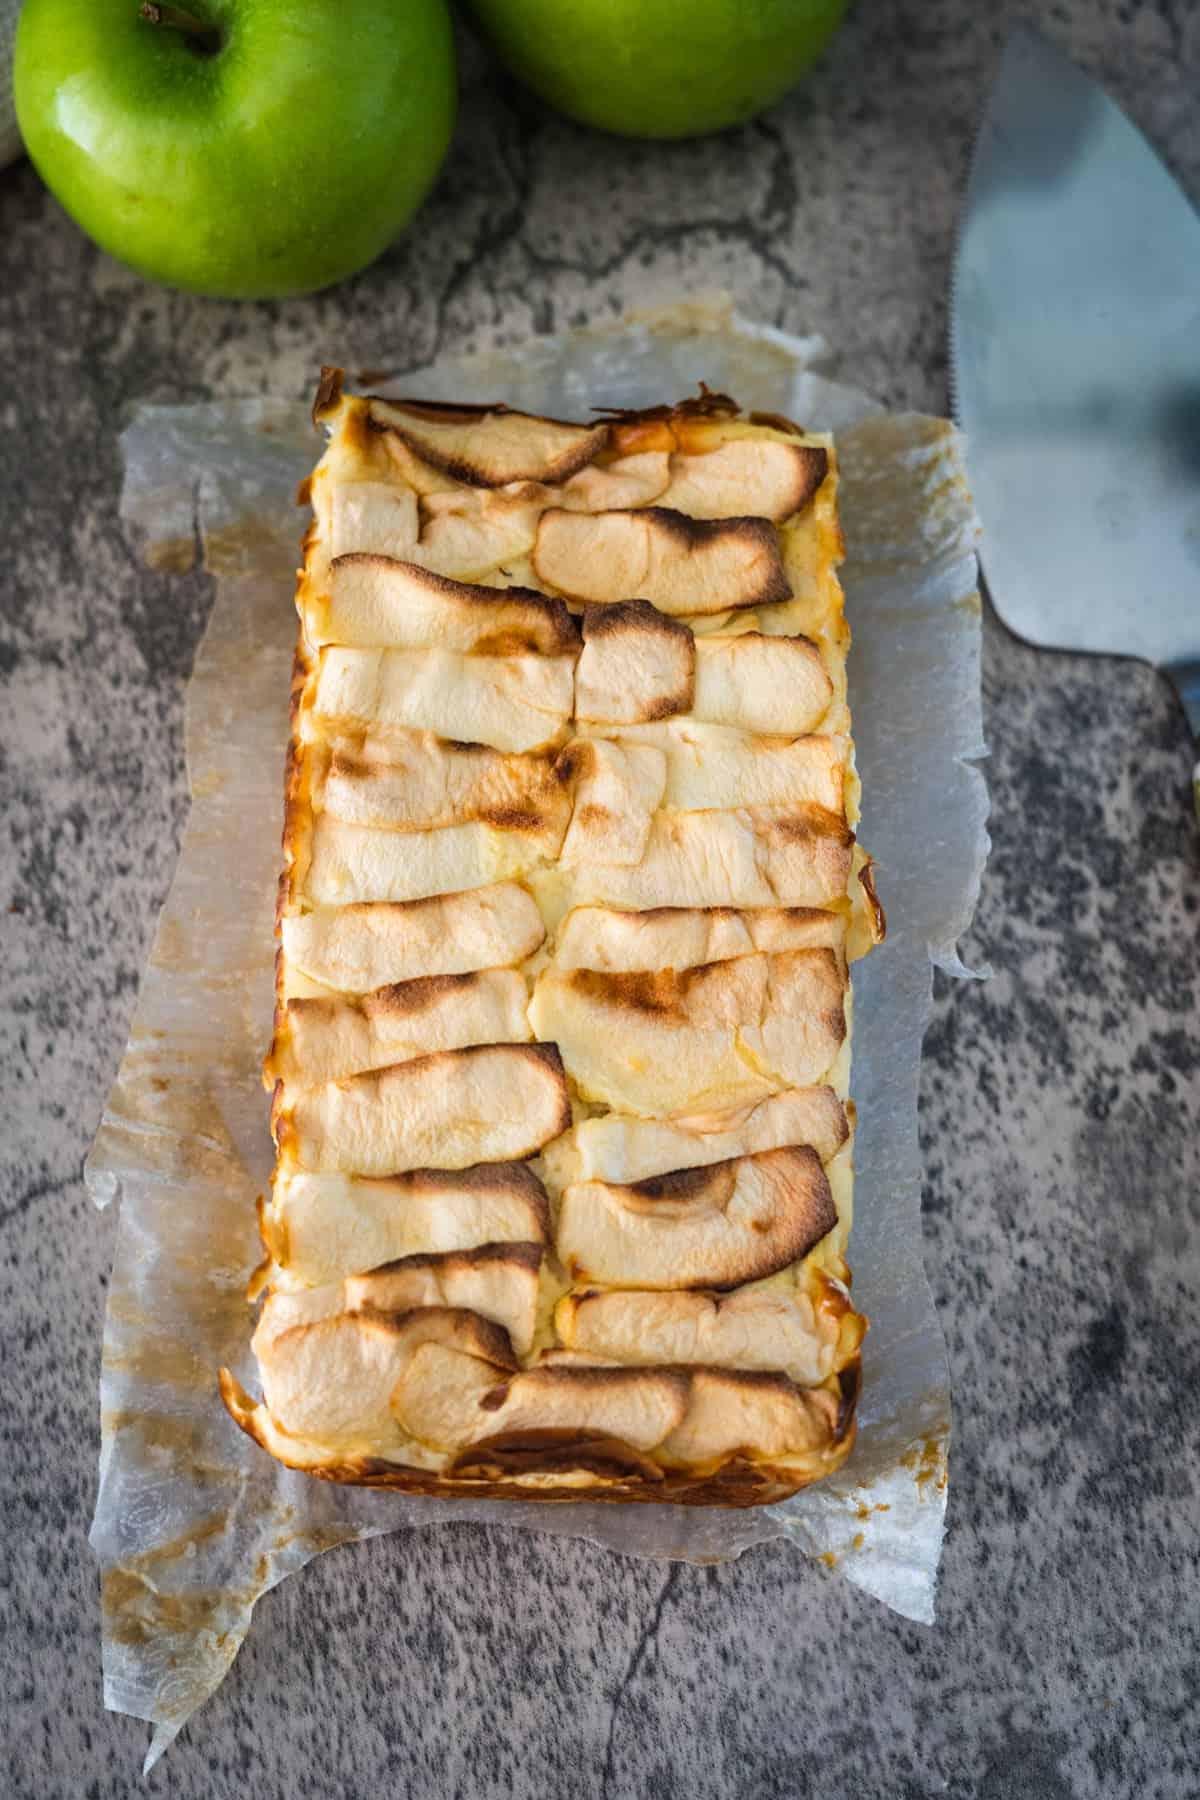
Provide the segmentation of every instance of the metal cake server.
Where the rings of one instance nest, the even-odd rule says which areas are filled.
[[[1021,27],[1007,45],[975,152],[954,273],[951,348],[956,417],[968,435],[973,488],[984,527],[982,561],[992,601],[1009,628],[1039,646],[1141,657],[1161,667],[1178,691],[1194,736],[1200,741],[1200,216],[1138,131],[1099,88],[1040,35]],[[1200,761],[1192,779],[1200,815]]]

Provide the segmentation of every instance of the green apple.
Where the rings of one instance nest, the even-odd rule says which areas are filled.
[[[445,0],[185,0],[181,7],[128,0],[26,0],[17,31],[15,78],[17,113],[25,144],[43,179],[69,214],[105,250],[145,275],[192,291],[230,298],[280,297],[316,290],[353,273],[378,256],[412,215],[436,177],[451,135],[457,94],[452,29]]]
[[[473,18],[506,65],[551,104],[573,118],[621,135],[675,139],[713,131],[747,120],[780,98],[812,64],[842,19],[848,0],[467,0]]]

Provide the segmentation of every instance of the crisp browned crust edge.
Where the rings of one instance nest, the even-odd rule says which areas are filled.
[[[868,856],[858,874],[858,879],[862,888],[873,931],[873,943],[879,944],[885,941],[887,930],[886,913],[878,896],[874,879],[874,860]]]
[[[315,1478],[336,1483],[448,1498],[530,1499],[561,1503],[601,1501],[743,1508],[779,1502],[837,1471],[850,1454],[856,1437],[856,1407],[861,1384],[861,1362],[857,1358],[836,1376],[840,1394],[839,1409],[827,1455],[810,1476],[736,1455],[715,1469],[678,1471],[651,1464],[654,1474],[604,1475],[602,1466],[612,1469],[616,1452],[626,1464],[650,1461],[631,1448],[592,1434],[547,1433],[544,1462],[525,1461],[525,1471],[582,1470],[593,1475],[595,1485],[528,1487],[506,1476],[498,1458],[507,1453],[504,1440],[492,1441],[493,1465],[486,1464],[489,1440],[480,1440],[459,1458],[480,1459],[479,1475],[439,1474],[368,1457],[317,1466],[288,1464]],[[219,1372],[220,1395],[234,1423],[263,1448],[252,1419],[253,1403],[227,1368]],[[531,1449],[532,1433],[521,1433],[522,1448]],[[570,1442],[576,1446],[575,1458],[568,1460]]]

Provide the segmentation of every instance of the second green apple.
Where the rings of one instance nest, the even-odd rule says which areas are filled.
[[[468,0],[469,10],[483,34],[509,68],[553,106],[577,120],[618,134],[655,138],[679,138],[718,130],[748,120],[781,97],[814,62],[844,16],[848,0]]]

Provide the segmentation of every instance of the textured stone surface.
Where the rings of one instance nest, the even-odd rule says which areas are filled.
[[[1200,1484],[1198,855],[1188,804],[1189,747],[1171,696],[1147,669],[1033,654],[987,621],[986,679],[996,846],[967,957],[995,968],[990,984],[942,986],[923,1088],[928,1265],[950,1344],[958,1422],[938,1627],[914,1628],[779,1548],[712,1570],[634,1565],[589,1547],[458,1525],[332,1553],[266,1600],[230,1679],[149,1780],[148,1792],[209,1800],[235,1795],[600,1796],[1051,1800],[1195,1795],[1200,1724]],[[957,196],[988,71],[1015,6],[864,0],[817,76],[765,120],[716,141],[656,149],[604,141],[550,118],[468,55],[463,122],[441,186],[410,234],[375,269],[328,296],[276,306],[222,306],[152,291],[87,247],[22,166],[0,176],[0,1077],[0,1314],[2,1786],[12,1800],[100,1800],[135,1792],[145,1728],[101,1711],[96,1578],[84,1537],[94,1495],[99,1334],[113,1222],[90,1213],[78,1172],[127,1031],[138,973],[184,819],[181,696],[209,597],[203,577],[160,579],[141,568],[116,527],[117,430],[131,401],[307,388],[318,360],[406,366],[692,292],[732,289],[748,313],[834,340],[845,372],[894,403],[945,408],[945,284]],[[1121,97],[1191,190],[1200,194],[1200,11],[1188,0],[1052,5],[1044,23]]]

